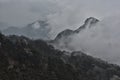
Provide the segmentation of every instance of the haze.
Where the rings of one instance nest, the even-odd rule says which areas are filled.
[[[14,26],[19,27],[24,27],[24,26],[37,20],[47,20],[50,25],[49,26],[51,29],[51,37],[54,37],[61,31],[68,28],[69,29],[75,29],[82,25],[83,21],[87,18],[92,16],[100,20],[101,21],[99,25],[94,29],[88,30],[82,34],[81,33],[82,36],[77,35],[74,37],[74,41],[70,44],[77,50],[79,50],[84,48],[84,50],[92,55],[96,55],[98,58],[98,56],[111,62],[115,62],[115,63],[119,64],[120,60],[119,54],[120,52],[119,47],[120,49],[120,44],[118,44],[120,40],[119,34],[120,34],[119,22],[120,20],[119,13],[120,15],[120,0],[0,0],[0,24],[4,25],[8,25],[6,27]],[[114,17],[114,15],[118,15],[118,16]],[[111,16],[113,16],[112,18],[108,18]],[[2,25],[0,28],[3,28]],[[90,37],[93,36],[95,37]]]

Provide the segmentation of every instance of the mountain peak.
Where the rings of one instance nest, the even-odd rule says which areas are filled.
[[[98,22],[99,22],[99,20],[93,17],[90,17],[86,19],[83,25],[79,27],[79,28],[74,31],[77,33],[78,33],[83,29],[87,28],[91,28],[91,26],[92,26]]]
[[[10,27],[4,30],[2,30],[3,33],[7,35],[11,35],[15,34],[18,35],[22,35],[26,36],[30,38],[37,39],[42,39],[46,40],[50,39],[49,34],[51,28],[47,26],[49,26],[49,25],[47,21],[48,20],[37,20],[25,26],[20,28],[16,27]]]
[[[85,24],[93,24],[98,22],[99,20],[93,17],[90,17],[85,20]]]

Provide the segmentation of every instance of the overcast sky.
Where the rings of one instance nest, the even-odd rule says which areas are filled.
[[[74,27],[70,27],[70,26],[74,26],[78,27],[85,19],[86,18],[92,16],[101,19],[108,16],[118,14],[116,13],[120,13],[120,0],[0,0],[0,22],[10,24],[8,25],[17,26],[23,26],[27,24],[35,21],[38,20],[48,19],[52,26],[56,26],[57,29],[61,29],[61,30],[65,28],[64,27],[68,27],[72,28]],[[61,26],[65,26],[63,27]]]

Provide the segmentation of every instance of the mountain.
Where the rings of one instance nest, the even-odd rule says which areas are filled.
[[[83,30],[83,29],[90,28],[98,22],[99,22],[99,20],[95,18],[91,17],[89,18],[87,18],[82,26],[81,26],[77,29],[73,31],[74,30],[67,29],[59,33],[55,39],[56,40],[60,39],[64,37],[70,36],[71,35],[76,34]]]
[[[49,38],[49,34],[50,28],[48,28],[49,23],[48,25],[47,21],[41,21],[39,20],[34,22],[30,24],[29,24],[26,26],[22,28],[14,27],[10,27],[4,30],[2,30],[3,33],[7,35],[15,35],[13,34],[19,35],[23,35],[29,37],[29,38],[38,39],[48,40]]]
[[[80,32],[86,30],[84,29],[88,29],[95,26],[99,21],[99,20],[93,17],[90,17],[86,19],[83,25],[78,28],[79,29],[73,30],[67,29],[59,33],[54,40],[50,41],[50,45],[51,44],[57,47],[58,48],[62,49],[67,48],[69,47],[69,50],[70,49],[72,50],[72,48],[70,48],[70,47],[68,44],[71,42],[72,35],[73,37],[75,34],[79,34]]]
[[[80,51],[71,52],[61,51],[56,49],[55,50],[53,46],[47,44],[45,41],[41,40],[32,40],[23,36],[18,36],[14,35],[10,36],[4,36],[4,35],[0,33],[0,79],[3,80],[120,80],[120,67],[116,65],[110,64],[100,59],[92,57]]]

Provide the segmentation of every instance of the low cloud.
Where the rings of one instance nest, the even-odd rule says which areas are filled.
[[[89,29],[86,29],[78,34],[73,36],[72,39],[73,39],[71,43],[68,45],[71,46],[75,50],[79,51],[80,50],[85,52],[89,54],[90,55],[103,59],[112,63],[115,63],[120,65],[120,35],[119,37],[120,31],[120,26],[119,28],[120,22],[120,17],[118,16],[114,16],[112,17],[106,18],[101,21],[96,25]]]

